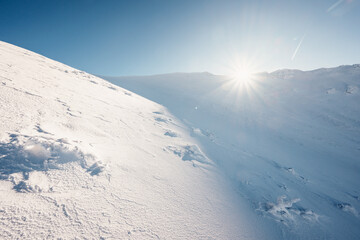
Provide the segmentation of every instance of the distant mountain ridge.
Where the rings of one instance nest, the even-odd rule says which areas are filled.
[[[210,76],[227,77],[231,77],[226,75],[221,74],[221,75],[214,74],[210,72],[204,71],[206,72],[181,72],[165,73],[161,74],[139,75],[129,75],[117,76],[101,75],[97,75],[98,77],[106,79],[125,78],[132,78],[132,77],[136,78],[138,77],[145,78],[158,77],[156,78],[163,77],[174,76],[178,75],[189,76],[195,77],[193,76]],[[299,72],[308,72],[327,71],[331,71],[335,70],[336,71],[340,69],[348,69],[346,70],[360,68],[360,64],[353,64],[349,65],[340,65],[335,67],[319,68],[310,70],[290,69],[280,69],[270,72],[255,72],[254,75],[270,74],[271,75],[275,74],[276,75],[280,73]]]

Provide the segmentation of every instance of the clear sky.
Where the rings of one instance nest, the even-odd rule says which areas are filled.
[[[284,68],[295,68],[304,70],[348,64],[360,63],[360,0],[258,0],[239,1],[232,0],[131,0],[127,1],[115,0],[70,0],[28,0],[0,0],[0,40],[20,46],[72,66],[94,74],[118,76],[123,75],[142,75],[175,72],[199,72],[206,71],[218,74],[226,74],[239,64],[249,65],[254,71],[271,71]]]

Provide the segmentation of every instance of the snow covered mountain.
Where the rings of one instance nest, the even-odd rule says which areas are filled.
[[[271,220],[267,221],[247,207],[247,202],[233,190],[216,165],[202,150],[196,139],[190,136],[191,129],[162,106],[99,78],[8,43],[0,42],[0,220],[0,239],[172,239],[263,239],[267,236],[280,236],[282,232],[275,228]]]
[[[0,42],[0,239],[235,239],[358,239],[360,235],[360,65],[356,65],[310,71],[288,70],[257,74],[251,81],[244,82],[208,73],[182,73],[141,77],[107,77],[112,83],[8,43]]]
[[[198,141],[201,149],[231,181],[232,186],[239,195],[246,199],[251,209],[264,220],[272,220],[282,235],[267,235],[266,239],[360,239],[360,233],[360,64],[312,71],[288,70],[281,70],[271,73],[261,73],[254,75],[250,81],[239,81],[223,76],[216,76],[209,73],[179,73],[141,77],[103,77],[114,83],[165,106],[174,115],[193,131],[191,135]]]

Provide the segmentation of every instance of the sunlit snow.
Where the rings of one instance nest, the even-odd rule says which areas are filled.
[[[270,73],[254,74],[251,81],[245,84],[234,81],[232,77],[218,76],[207,73],[177,74],[158,75],[143,77],[107,77],[110,81],[167,107],[172,114],[183,121],[192,131],[192,136],[200,142],[199,146],[202,150],[230,180],[235,192],[247,199],[249,207],[259,216],[277,223],[277,229],[281,229],[282,236],[268,235],[266,239],[355,239],[360,237],[360,187],[360,94],[358,90],[360,86],[360,65],[352,65],[311,71],[289,70],[280,70]]]
[[[239,75],[251,76],[251,81],[237,81],[232,77],[214,75],[210,73],[180,73],[139,77],[104,77],[108,81],[4,42],[0,42],[0,238],[9,239],[195,239],[357,239],[360,235],[360,161],[360,64],[306,71],[284,69],[269,73],[254,74],[243,70]]]

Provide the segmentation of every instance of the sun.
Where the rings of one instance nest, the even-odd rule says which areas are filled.
[[[228,75],[231,79],[234,82],[244,84],[249,84],[254,80],[254,76],[257,71],[256,64],[255,66],[254,61],[248,58],[244,57],[237,56],[230,61],[228,68]]]
[[[252,81],[254,72],[253,71],[252,69],[245,66],[240,66],[232,72],[230,77],[233,78],[231,79],[240,83],[249,83]]]
[[[227,100],[228,99],[236,100],[231,102],[237,107],[241,107],[242,104],[246,102],[244,99],[253,100],[257,99],[259,96],[259,89],[261,86],[262,81],[259,72],[259,61],[255,57],[249,58],[245,56],[241,56],[237,55],[229,60],[226,69],[227,74],[224,74],[226,79],[221,86],[221,90],[228,92]]]

